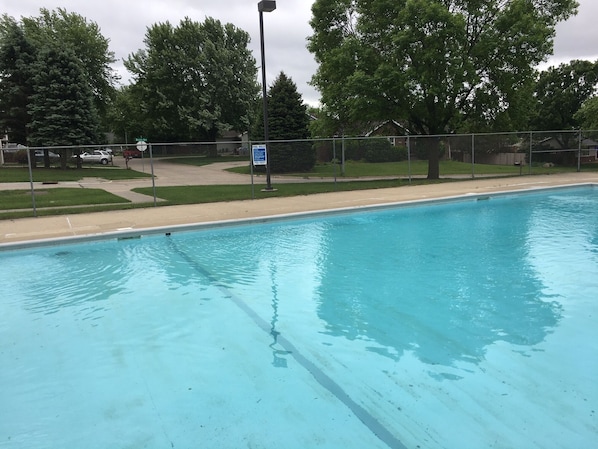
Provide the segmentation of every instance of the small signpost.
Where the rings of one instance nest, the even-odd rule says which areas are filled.
[[[139,137],[141,138],[136,138],[136,143],[137,141],[136,147],[139,151],[143,152],[147,150],[148,146],[147,143],[147,139],[143,137]]]
[[[142,154],[141,153],[142,163],[142,170],[144,174],[145,172],[145,166],[143,158],[143,154],[147,149],[148,148],[147,139],[143,137],[140,137],[136,138],[136,147]]]
[[[252,160],[254,166],[263,166],[267,165],[267,155],[266,148],[265,144],[257,144],[252,146]]]

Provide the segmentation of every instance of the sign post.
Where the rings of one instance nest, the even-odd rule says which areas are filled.
[[[143,173],[145,173],[145,169],[144,165],[143,156],[144,152],[148,149],[147,139],[143,137],[138,137],[140,138],[136,138],[136,143],[137,141],[136,147],[142,154],[141,153],[142,163],[142,169]]]
[[[136,138],[136,143],[137,141],[136,147],[139,151],[143,152],[147,150],[148,147],[146,138],[140,137],[141,138]]]

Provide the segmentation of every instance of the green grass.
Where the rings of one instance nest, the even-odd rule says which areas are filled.
[[[54,188],[36,191],[37,216],[83,213],[150,207],[154,203],[136,204],[123,204],[125,200],[99,189]],[[157,197],[167,201],[156,203],[159,206],[221,202],[252,199],[252,185],[215,185],[206,186],[156,187]],[[263,185],[255,185],[253,189],[255,198],[286,197],[330,192],[397,187],[408,183],[397,180],[380,180],[378,181],[344,182],[298,183],[275,185],[276,192],[262,192]],[[0,219],[12,219],[32,216],[31,192],[27,190],[0,191]],[[133,191],[153,196],[153,188],[138,188]],[[413,184],[431,183],[426,180],[415,180]]]
[[[161,205],[190,204],[243,200],[252,199],[252,190],[251,185],[215,185],[211,186],[198,186],[156,187],[156,196],[167,201]],[[374,181],[365,181],[343,182],[334,183],[330,182],[288,183],[274,185],[276,191],[270,192],[262,192],[263,185],[255,185],[253,189],[256,199],[275,197],[287,197],[339,191],[348,191],[397,187],[407,185],[407,181],[393,180],[378,180]],[[137,188],[132,191],[148,195],[153,195],[153,188]],[[432,182],[425,180],[416,180],[412,184],[429,184]],[[435,181],[439,183],[448,181]]]
[[[110,180],[116,180],[142,178],[152,177],[151,175],[133,170],[129,170],[118,167],[84,167],[80,169],[68,168],[66,171],[59,168],[36,168],[32,170],[34,182],[57,182],[78,181],[84,178],[100,178]],[[0,183],[15,182],[29,182],[29,171],[27,167],[9,167],[0,167]]]
[[[427,175],[428,165],[427,161],[412,161],[410,165],[407,161],[398,162],[376,163],[372,163],[352,161],[345,162],[345,177],[364,177],[375,176],[396,177],[421,176]],[[326,164],[317,164],[310,172],[294,173],[289,173],[288,176],[314,177],[333,177],[334,175],[341,176],[341,168],[340,164],[324,163]],[[442,176],[452,174],[463,175],[472,174],[472,164],[450,161],[442,161],[440,164],[440,172]],[[475,164],[475,174],[495,174],[499,175],[510,174],[519,174],[519,167],[509,166],[485,165]],[[229,171],[246,174],[250,173],[250,166],[229,169]]]
[[[228,185],[161,187],[156,188],[157,197],[164,200],[158,206],[220,202],[252,199],[252,189],[255,198],[298,196],[337,191],[346,191],[397,187],[407,185],[408,168],[407,162],[378,164],[357,162],[346,162],[346,177],[357,177],[377,176],[392,178],[384,180],[341,182],[277,183],[274,179],[275,192],[261,192],[264,185]],[[149,207],[154,203],[135,204],[100,189],[60,188],[36,189],[37,215],[56,215]],[[94,177],[113,180],[149,177],[149,174],[113,167],[82,168],[65,170],[39,168],[34,170],[34,180],[38,182],[54,182],[77,181],[84,177]],[[29,190],[0,191],[0,219],[27,217],[32,215],[31,194]],[[519,174],[519,167],[475,164],[475,175],[500,176]],[[0,182],[25,182],[29,180],[28,168],[0,167]],[[335,168],[340,179],[340,167],[329,164],[320,164],[308,173],[295,173],[290,176],[307,178],[314,177],[333,178]],[[452,181],[448,179],[432,181],[423,178],[427,173],[427,161],[412,161],[411,173],[414,177],[411,184],[428,184]],[[454,175],[469,177],[472,168],[470,164],[442,161],[441,166],[441,176]],[[240,161],[239,157],[228,158],[180,157],[169,160],[180,163],[186,161],[195,165],[202,165],[229,160]],[[576,171],[572,168],[533,166],[531,174],[545,174]],[[135,192],[153,196],[153,188],[137,188]],[[583,171],[598,171],[597,163],[581,167]],[[243,173],[250,173],[249,165],[231,170]],[[522,166],[522,174],[529,174],[529,168]]]
[[[78,214],[99,212],[106,211],[111,211],[132,209],[149,207],[152,204],[144,203],[128,203],[124,204],[91,205],[59,208],[38,208],[36,211],[36,216],[54,216]],[[32,217],[34,213],[30,205],[29,209],[16,210],[6,211],[4,212],[0,210],[0,220],[14,219]]]
[[[42,208],[53,207],[65,207],[82,206],[96,204],[102,204],[125,203],[129,201],[100,189],[55,188],[47,189],[35,190],[35,199],[36,207]],[[0,192],[0,210],[21,209],[31,209],[32,205],[31,190],[7,190]]]
[[[346,161],[344,177],[355,178],[375,176],[396,177],[404,178],[410,176],[427,176],[428,162],[418,160],[410,163],[406,161],[383,163],[373,163],[350,161]],[[481,175],[485,176],[492,175],[502,176],[507,175],[518,175],[521,167],[508,165],[474,164],[473,171],[476,176]],[[341,176],[341,166],[329,163],[324,164],[318,164],[309,172],[285,174],[289,176],[302,177],[306,178],[313,177],[328,177]],[[459,175],[472,175],[472,164],[453,161],[440,161],[440,176]],[[577,171],[575,167],[555,167],[545,168],[541,166],[532,166],[532,174],[545,174]],[[228,171],[244,174],[250,174],[250,165],[246,166],[228,169]],[[521,174],[529,174],[529,167],[524,165],[521,169]],[[598,166],[594,165],[582,168],[597,170]]]

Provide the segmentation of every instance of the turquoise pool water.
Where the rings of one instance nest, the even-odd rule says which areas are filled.
[[[466,199],[455,202],[413,206],[185,232],[0,252],[1,295],[0,307],[0,448],[405,448],[577,448],[598,446],[598,345],[598,195],[595,187]]]

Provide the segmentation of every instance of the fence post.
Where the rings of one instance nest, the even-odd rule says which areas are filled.
[[[475,134],[472,134],[471,137],[471,146],[472,154],[471,158],[472,162],[472,179],[476,178],[475,177]]]
[[[254,162],[253,149],[253,145],[252,141],[249,141],[248,144],[250,156],[250,165],[251,187],[251,196],[252,200],[255,200],[255,196],[254,177]]]
[[[152,145],[150,142],[149,144],[150,162],[151,172],[153,191],[154,203],[154,207],[158,206],[157,205],[156,192],[155,180],[154,171],[153,158]],[[143,151],[142,154],[143,156]]]
[[[33,177],[31,159],[31,152],[29,148],[28,146],[26,149],[28,162],[28,166],[30,183],[31,196],[32,200],[33,214],[34,217],[37,217],[35,193],[33,181]]]
[[[407,138],[408,161],[408,175],[409,183],[410,185],[412,181],[411,164],[411,158],[410,139],[410,135],[408,135]]]
[[[532,172],[532,167],[533,141],[533,131],[530,131],[530,135],[529,154],[529,165],[528,172],[531,176]]]
[[[580,172],[581,170],[581,158],[582,138],[582,131],[580,128],[578,138],[578,155],[577,168],[577,172]]]
[[[345,138],[344,129],[342,132],[342,146],[341,169],[341,175],[343,175],[344,176],[346,172],[345,171]]]
[[[338,165],[338,161],[336,159],[336,139],[337,138],[333,137],[333,167],[334,181],[335,189],[336,191],[337,175],[337,171],[336,166]]]

